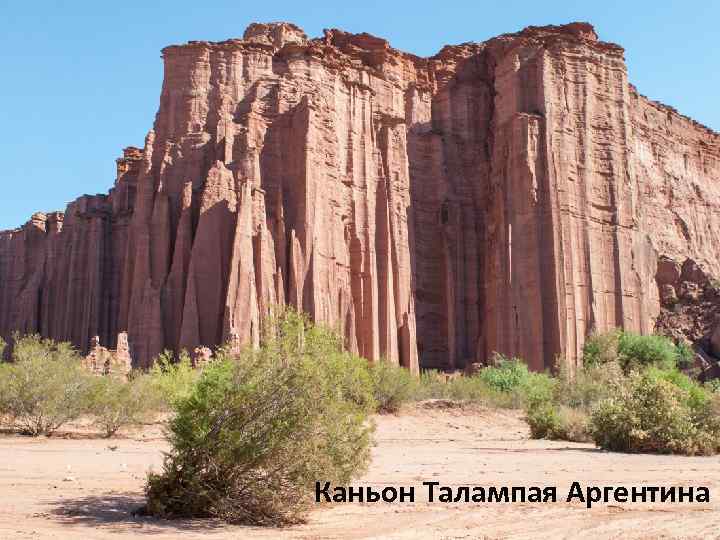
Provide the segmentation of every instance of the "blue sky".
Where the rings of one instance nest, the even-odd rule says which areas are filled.
[[[339,28],[356,32],[365,31],[388,39],[394,47],[421,55],[433,55],[442,45],[482,40],[531,25],[560,24],[577,20],[592,22],[601,39],[625,46],[630,79],[642,93],[671,106],[720,132],[720,46],[716,29],[720,18],[720,1],[551,1],[445,1],[423,2],[350,0],[320,1],[183,1],[125,0],[118,2],[0,0],[0,222],[0,230],[21,225],[33,212],[63,209],[67,202],[84,193],[105,193],[114,181],[115,159],[126,145],[141,146],[155,116],[162,79],[161,47],[190,40],[219,40],[241,36],[248,23],[286,20],[299,25],[312,37],[321,35],[323,28]]]

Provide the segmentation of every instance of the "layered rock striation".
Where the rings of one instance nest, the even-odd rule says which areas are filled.
[[[0,336],[9,337],[13,329],[71,341],[86,351],[94,335],[113,349],[119,333],[126,331],[135,364],[146,367],[162,349],[191,350],[227,342],[236,346],[259,342],[264,317],[276,305],[290,304],[338,330],[349,348],[370,359],[385,358],[414,370],[423,367],[451,369],[486,360],[494,351],[520,356],[537,370],[553,366],[558,357],[574,366],[588,332],[618,327],[651,333],[661,310],[657,274],[659,257],[695,261],[711,275],[720,274],[720,136],[665,106],[642,97],[629,82],[622,47],[600,41],[588,23],[529,28],[484,42],[445,47],[434,57],[421,58],[395,50],[383,38],[328,29],[320,39],[309,39],[294,24],[251,24],[243,38],[217,43],[195,42],[163,49],[165,73],[158,114],[142,150],[129,147],[118,161],[118,178],[109,195],[85,196],[70,204],[65,214],[37,214],[21,229],[0,233]]]

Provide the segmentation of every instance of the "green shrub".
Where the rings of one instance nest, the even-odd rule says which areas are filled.
[[[711,410],[715,402],[708,396],[700,396],[702,389],[694,383],[681,379],[675,374],[664,376],[659,369],[655,372],[632,373],[625,379],[613,385],[610,397],[601,401],[593,412],[591,421],[593,438],[599,447],[616,451],[696,454],[711,454],[720,450],[720,429]]]
[[[630,332],[618,330],[613,330],[607,333],[590,335],[583,348],[583,362],[585,366],[606,365],[615,362],[619,363],[625,373],[635,370],[640,370],[646,367],[653,366],[666,370],[673,369],[678,366],[690,366],[694,360],[694,353],[688,345],[684,344],[675,345],[671,339],[660,335],[640,335]]]
[[[377,406],[374,396],[373,381],[367,360],[351,354],[343,349],[343,341],[338,334],[323,326],[312,324],[306,316],[291,309],[286,309],[268,320],[263,346],[266,353],[278,357],[293,357],[300,349],[307,358],[321,358],[327,383],[338,399],[349,400],[366,412],[373,412]]]
[[[557,379],[545,373],[529,373],[527,377],[514,391],[522,397],[520,407],[527,403],[549,399],[554,395],[558,383]]]
[[[678,368],[683,369],[689,369],[693,367],[695,363],[695,352],[691,346],[684,342],[682,342],[676,345],[678,356],[677,360],[677,364]]]
[[[144,374],[136,374],[127,381],[112,376],[98,377],[94,386],[91,407],[90,411],[95,420],[95,424],[102,428],[107,437],[113,436],[121,427],[140,424],[150,421],[163,406],[162,396],[159,394],[152,378]]]
[[[677,365],[679,355],[677,347],[669,338],[657,335],[642,336],[628,332],[621,332],[618,344],[618,360],[626,373],[633,369],[638,370],[651,365],[665,370],[674,369]]]
[[[2,393],[0,400],[0,414],[6,417],[11,424],[19,429],[22,433],[35,436],[43,434],[50,435],[64,424],[89,411],[91,405],[92,391],[95,378],[81,367],[80,358],[68,343],[56,343],[34,335],[23,337],[17,335],[14,339],[13,362],[0,364],[0,385]]]
[[[701,430],[708,434],[709,437],[715,437],[716,441],[720,436],[720,395],[709,393],[708,399],[704,401],[693,410],[693,421],[699,426]],[[720,452],[720,447],[716,447],[714,452]]]
[[[181,352],[178,360],[175,360],[174,354],[170,351],[164,351],[155,361],[149,372],[152,382],[162,399],[166,409],[172,409],[175,403],[187,398],[191,392],[200,375],[200,370],[193,368],[192,362],[186,351]]]
[[[693,410],[697,410],[701,409],[707,405],[711,398],[711,394],[702,386],[685,374],[676,369],[668,370],[664,370],[654,367],[649,367],[644,373],[650,378],[656,380],[663,380],[669,382],[682,390],[685,394],[687,403]]]
[[[336,349],[334,353],[330,352],[326,353],[324,362],[325,376],[328,380],[328,387],[334,391],[336,399],[348,400],[353,403],[361,410],[367,413],[375,412],[378,408],[376,400],[372,377],[366,360],[343,351]]]
[[[11,374],[10,365],[4,362],[0,361],[0,427],[12,426],[13,420],[10,416],[10,408],[9,399],[11,395]]]
[[[508,359],[501,355],[496,355],[494,366],[484,368],[475,376],[490,389],[486,402],[491,405],[503,408],[521,408],[529,401],[537,401],[549,397],[552,392],[555,382],[551,376],[543,373],[533,373],[529,371],[527,365],[519,359]]]
[[[0,362],[2,362],[7,344],[0,335]]]
[[[442,373],[432,370],[422,371],[414,386],[412,400],[444,399],[460,401],[469,401],[476,402],[485,401],[492,390],[478,376],[459,376],[449,377]]]
[[[616,362],[603,365],[593,363],[579,369],[572,375],[565,369],[560,370],[557,378],[553,378],[539,391],[529,393],[525,401],[526,420],[531,430],[531,437],[580,442],[587,442],[592,440],[590,431],[589,416],[595,405],[608,395],[610,383],[623,375]]]
[[[520,360],[515,358],[509,359],[499,354],[495,354],[494,365],[481,369],[478,375],[487,385],[502,392],[510,392],[528,379],[529,371],[526,364]]]
[[[397,413],[403,404],[412,398],[416,393],[418,383],[415,377],[406,369],[382,360],[369,365],[369,371],[375,400],[378,412],[385,413]]]
[[[558,411],[558,407],[550,400],[538,400],[531,403],[526,412],[525,419],[530,428],[532,438],[536,439],[549,438],[553,438],[553,434],[559,429],[560,421]]]
[[[460,376],[449,379],[445,385],[446,387],[445,397],[452,400],[476,402],[486,405],[490,405],[502,399],[502,392],[492,387],[477,375],[471,376]]]
[[[590,418],[588,414],[581,410],[564,406],[560,406],[559,413],[560,420],[558,429],[552,434],[552,438],[558,440],[565,440],[575,442],[591,442],[592,438],[590,426]]]
[[[300,521],[311,503],[315,481],[329,481],[335,484],[346,484],[366,467],[369,461],[372,428],[367,411],[371,407],[369,379],[357,363],[337,347],[338,341],[326,330],[311,325],[301,316],[290,311],[275,319],[259,350],[247,349],[235,357],[223,353],[205,369],[190,395],[175,403],[176,414],[170,423],[169,434],[172,450],[166,457],[163,473],[149,475],[146,489],[149,513],[164,517],[217,517],[236,524],[281,525]]]
[[[572,375],[562,368],[557,376],[557,386],[554,392],[553,399],[558,403],[573,408],[581,409],[585,412],[589,412],[595,404],[608,395],[612,383],[624,376],[619,364],[612,362],[604,365],[594,364],[578,368]]]

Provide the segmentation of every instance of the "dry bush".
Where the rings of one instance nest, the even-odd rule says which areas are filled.
[[[625,379],[615,384],[610,396],[599,403],[592,415],[592,434],[597,445],[608,450],[632,452],[677,453],[691,455],[708,455],[720,452],[720,426],[716,412],[717,402],[714,396],[689,379],[685,380],[674,373],[659,372],[632,373]]]
[[[532,438],[543,438],[553,440],[564,440],[574,442],[589,442],[593,439],[590,434],[590,419],[587,413],[581,410],[543,400],[527,410],[526,420],[530,426]]]
[[[590,414],[599,401],[608,396],[611,390],[613,382],[624,377],[617,363],[611,362],[604,364],[588,364],[572,374],[561,368],[548,391],[531,394],[525,402],[526,418],[533,438],[545,438],[555,440],[566,440],[574,442],[588,442],[592,440],[590,421]]]
[[[411,399],[416,392],[418,383],[417,379],[406,369],[382,360],[368,366],[374,399],[376,403],[377,411],[381,413],[398,413],[403,403]]]
[[[115,435],[120,428],[149,422],[156,417],[163,404],[162,396],[158,391],[153,379],[147,375],[135,373],[128,381],[112,376],[98,377],[94,384],[90,412],[94,419],[95,424],[101,428],[107,438]]]
[[[219,358],[204,369],[190,396],[175,403],[176,415],[168,427],[172,449],[166,458],[163,473],[149,475],[146,491],[148,513],[164,517],[215,517],[235,523],[277,526],[301,521],[312,500],[314,483],[321,480],[343,485],[364,470],[368,463],[372,429],[367,417],[374,406],[369,379],[361,360],[342,351],[339,339],[330,332],[312,325],[302,316],[288,311],[270,324],[271,329],[259,350],[247,349],[237,356],[220,353]]]

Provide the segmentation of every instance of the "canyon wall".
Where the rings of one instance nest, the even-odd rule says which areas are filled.
[[[415,371],[420,367],[451,369],[486,361],[494,351],[520,356],[537,371],[554,365],[559,357],[573,367],[589,331],[620,327],[644,333],[653,331],[661,306],[656,278],[659,258],[693,259],[711,275],[719,275],[720,136],[668,108],[642,97],[629,82],[622,47],[600,41],[589,24],[529,28],[484,42],[445,47],[434,57],[421,58],[392,49],[383,38],[332,30],[313,40],[292,24],[251,24],[243,38],[217,43],[195,42],[163,49],[165,74],[157,117],[142,150],[129,147],[118,161],[118,178],[109,195],[85,196],[70,204],[65,213],[37,214],[19,230],[0,232],[0,335],[9,338],[14,329],[71,341],[86,352],[94,336],[111,349],[125,330],[136,366],[147,366],[162,349],[186,350],[228,342],[237,347],[259,341],[264,317],[277,305],[290,304],[340,331],[347,347],[370,359],[385,358]]]

